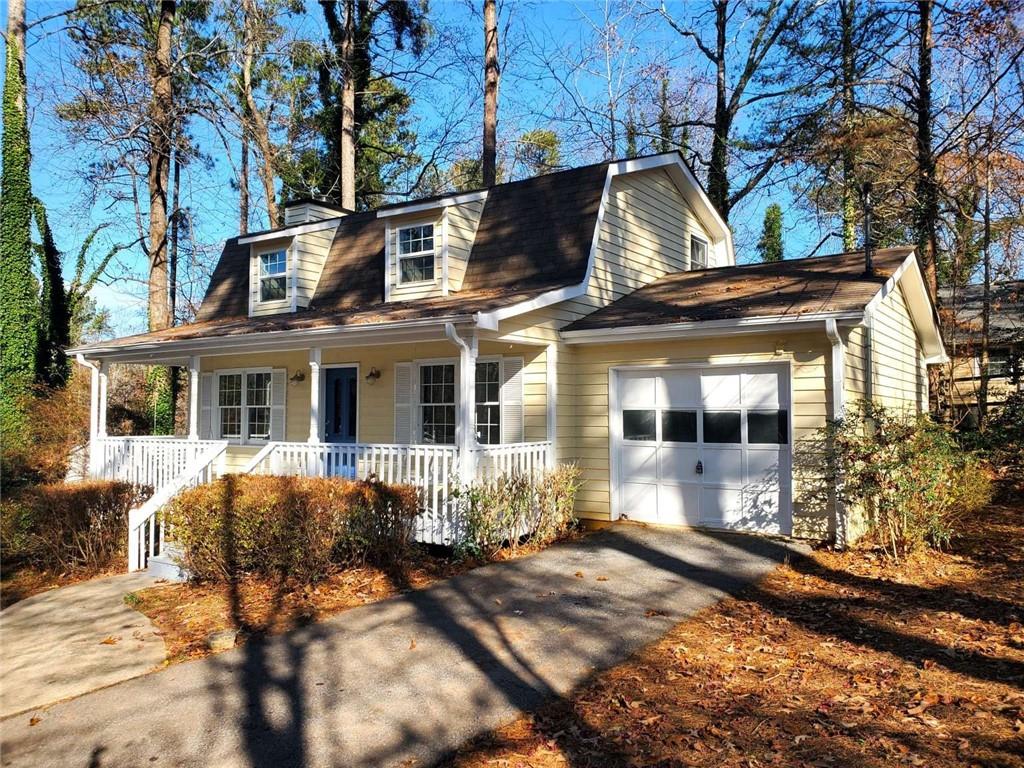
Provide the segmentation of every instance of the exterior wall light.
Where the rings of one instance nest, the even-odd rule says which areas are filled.
[[[372,367],[365,377],[366,382],[371,385],[380,379],[382,374],[381,374],[380,370],[375,367]]]

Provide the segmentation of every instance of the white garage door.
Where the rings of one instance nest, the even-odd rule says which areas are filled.
[[[788,366],[774,364],[741,367],[667,368],[617,371],[611,418],[612,449],[617,512],[628,519],[663,524],[690,525],[791,534],[791,501],[790,403]]]

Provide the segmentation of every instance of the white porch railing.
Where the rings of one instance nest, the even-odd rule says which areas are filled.
[[[507,474],[520,474],[534,476],[544,472],[551,464],[552,443],[548,441],[537,441],[539,442],[489,445],[477,449],[477,464],[476,475],[479,480],[490,481]]]
[[[172,481],[155,490],[152,496],[141,506],[130,511],[128,545],[129,572],[146,567],[149,558],[161,554],[169,537],[170,528],[163,516],[163,509],[176,495],[187,488],[211,481],[223,472],[227,441],[206,441],[208,445]]]
[[[460,537],[460,522],[457,518],[452,491],[459,486],[459,451],[454,445],[340,444],[292,442],[275,442],[265,446],[242,471],[260,474],[360,478],[374,476],[383,482],[408,484],[421,488],[422,508],[414,527],[415,540],[425,543],[450,545]],[[503,474],[518,473],[536,475],[550,465],[551,442],[536,442],[487,446],[475,450],[476,479],[490,482]]]
[[[152,487],[154,493],[173,482],[202,454],[215,446],[227,445],[224,441],[200,440],[172,437],[131,436],[127,437],[105,437],[94,440],[90,446],[90,475],[96,478],[123,481]]]

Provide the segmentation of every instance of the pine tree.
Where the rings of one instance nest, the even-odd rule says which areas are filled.
[[[23,423],[22,401],[36,377],[38,302],[32,268],[31,229],[32,206],[29,134],[25,108],[24,35],[24,4],[13,0],[9,6],[3,103],[2,176],[0,180],[0,340],[0,437],[6,440],[17,434]]]
[[[783,261],[784,255],[782,237],[783,216],[781,205],[772,202],[765,210],[762,233],[761,237],[757,245],[757,250],[763,262],[769,263]]]

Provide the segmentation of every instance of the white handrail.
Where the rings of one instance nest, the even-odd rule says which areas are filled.
[[[164,506],[179,493],[186,488],[210,481],[222,470],[228,441],[205,441],[210,445],[170,482],[155,490],[152,496],[138,508],[129,511],[128,567],[130,572],[146,567],[148,557],[159,554],[163,550],[167,535],[166,524],[157,518]]]

